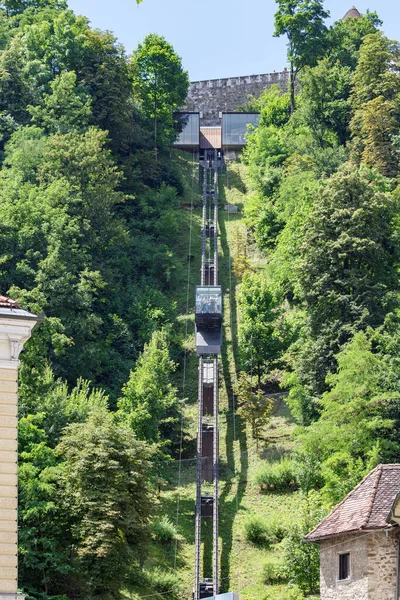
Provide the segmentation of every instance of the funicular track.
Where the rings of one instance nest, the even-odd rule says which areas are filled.
[[[202,244],[201,265],[201,285],[196,290],[196,344],[199,357],[197,451],[195,526],[195,569],[193,599],[198,600],[219,594],[219,554],[218,541],[219,535],[218,516],[219,464],[219,447],[218,424],[219,405],[218,400],[218,355],[220,350],[222,318],[221,303],[221,290],[218,285],[218,171],[220,159],[217,151],[205,151],[203,166]],[[201,567],[201,554],[202,538],[201,525],[204,518],[213,518],[213,564],[212,575],[203,573]],[[207,318],[212,321],[211,326],[198,321],[198,290],[204,294],[203,307],[207,299]],[[212,485],[212,493],[203,494],[203,481]],[[219,296],[219,305],[214,303]]]

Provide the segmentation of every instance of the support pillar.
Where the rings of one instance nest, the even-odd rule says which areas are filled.
[[[0,600],[24,600],[25,596],[18,594],[18,437],[18,374],[19,356],[24,344],[29,338],[34,327],[38,320],[36,316],[20,308],[16,302],[0,295]]]

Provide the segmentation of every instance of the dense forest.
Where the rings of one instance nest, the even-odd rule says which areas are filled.
[[[0,155],[1,289],[34,313],[46,315],[26,349],[20,371],[19,404],[20,500],[20,585],[29,598],[115,598],[130,569],[138,568],[146,552],[153,493],[151,470],[157,456],[170,456],[176,451],[176,430],[182,415],[176,392],[169,378],[176,366],[170,355],[170,325],[178,312],[168,295],[176,284],[176,271],[182,268],[174,251],[178,208],[182,185],[178,167],[170,158],[170,146],[175,137],[171,113],[185,101],[189,79],[173,49],[164,39],[152,33],[129,57],[111,34],[91,29],[86,18],[75,15],[63,0],[11,0],[0,3]]]
[[[297,423],[291,455],[276,466],[265,465],[259,474],[259,485],[278,486],[290,470],[306,501],[308,515],[297,542],[325,512],[338,502],[378,463],[399,461],[400,441],[398,416],[400,396],[399,362],[400,308],[399,301],[400,45],[384,36],[377,13],[368,12],[359,18],[341,20],[328,28],[322,2],[278,2],[275,35],[287,35],[291,88],[284,94],[278,88],[267,90],[260,99],[250,102],[249,108],[261,112],[260,125],[249,134],[243,156],[249,190],[244,211],[250,239],[254,239],[264,259],[261,267],[244,272],[239,301],[241,312],[240,332],[245,383],[250,355],[258,376],[258,388],[267,392],[277,386],[288,392],[287,402]],[[299,542],[297,552],[288,552],[286,565],[304,593],[318,590],[318,551]],[[244,399],[250,388],[243,385],[237,392]],[[256,415],[256,393],[253,383],[253,402]]]
[[[252,192],[245,207],[247,223],[259,247],[268,257],[261,273],[244,275],[244,311],[250,315],[242,326],[244,339],[261,340],[254,353],[261,380],[266,382],[275,378],[289,391],[288,404],[300,425],[298,459],[303,465],[306,486],[320,487],[323,496],[333,502],[339,500],[363,474],[380,461],[397,461],[400,443],[397,420],[400,384],[397,374],[399,327],[399,187],[400,79],[398,75],[400,46],[387,39],[378,28],[380,24],[376,13],[369,13],[359,19],[340,21],[330,29],[320,26],[308,41],[320,54],[312,54],[312,63],[307,65],[307,52],[301,61],[292,53],[293,61],[301,64],[299,79],[300,90],[292,107],[290,96],[270,89],[256,104],[261,113],[260,125],[248,138],[244,159]],[[287,16],[287,29],[294,25]],[[315,34],[320,44],[312,42]],[[278,25],[283,17],[277,13]],[[257,304],[264,305],[262,313]]]
[[[188,459],[194,456],[191,409],[178,385],[187,351],[181,316],[185,309],[187,253],[179,250],[184,199],[190,178],[194,198],[193,165],[170,148],[176,136],[172,113],[185,103],[189,78],[172,46],[159,35],[149,34],[130,57],[111,34],[92,29],[86,18],[74,14],[63,0],[3,0],[0,4],[0,289],[33,312],[46,315],[23,352],[19,376],[19,585],[29,600],[120,600],[122,591],[148,590],[156,598],[180,598],[176,548],[185,542],[169,517],[176,506],[161,491],[168,486],[165,465],[176,463],[184,439]],[[247,134],[247,146],[239,160],[245,228],[234,232],[231,290],[237,284],[237,347],[232,349],[237,369],[227,393],[236,392],[238,427],[247,427],[259,468],[253,484],[262,492],[296,491],[301,513],[294,528],[268,527],[258,515],[245,521],[243,537],[255,546],[276,548],[283,562],[265,569],[264,584],[285,583],[285,595],[256,597],[299,599],[318,590],[318,550],[301,542],[303,535],[377,463],[399,461],[400,346],[399,262],[400,258],[400,45],[384,36],[376,12],[326,25],[328,14],[319,0],[277,0],[275,36],[287,35],[291,85],[287,91],[272,87],[246,107],[261,114],[258,127]],[[262,460],[266,429],[273,418],[277,398],[284,397],[295,423],[289,449],[275,461]],[[175,544],[175,563],[170,573],[155,569],[154,556],[172,557],[171,544]],[[236,166],[228,166],[225,193],[232,184]],[[229,477],[229,456],[221,477]]]

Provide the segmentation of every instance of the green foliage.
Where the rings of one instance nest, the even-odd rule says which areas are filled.
[[[247,372],[254,372],[257,377],[258,385],[260,386],[262,375],[271,370],[276,363],[280,351],[284,349],[283,338],[286,332],[279,327],[280,310],[278,302],[270,290],[266,281],[257,274],[245,274],[243,278],[238,301],[238,305],[242,316],[239,329],[239,343],[243,365]]]
[[[181,177],[169,154],[173,111],[186,95],[187,77],[184,73],[174,89],[164,86],[158,132],[162,144],[155,162],[152,122],[133,84],[132,63],[111,33],[91,29],[86,18],[74,15],[62,0],[4,0],[0,12],[0,233],[2,248],[0,283],[2,291],[18,298],[23,306],[46,316],[26,345],[19,374],[20,446],[20,585],[31,598],[118,598],[128,570],[135,571],[147,552],[145,540],[150,539],[150,483],[155,472],[147,449],[121,421],[115,424],[107,406],[113,407],[151,335],[176,319],[176,308],[169,295],[180,284],[176,240],[179,229],[178,197],[183,191]],[[161,386],[163,395],[156,428],[148,433],[166,459],[177,445],[181,416],[176,394],[170,380],[174,369],[171,361]],[[172,47],[163,40],[171,69],[179,64]],[[143,391],[144,412],[149,399]]]
[[[174,51],[171,45],[162,37],[155,34],[149,34],[138,47],[133,56],[132,65],[134,88],[142,104],[145,115],[153,119],[154,129],[154,146],[157,152],[158,145],[162,146],[173,141],[174,133],[172,125],[172,112],[185,103],[189,83],[187,72],[183,71],[180,58]]]
[[[172,600],[180,600],[182,592],[181,585],[177,575],[171,572],[167,572],[157,567],[150,572],[146,573],[147,584],[149,589],[160,594],[168,594],[168,598]]]
[[[157,542],[164,546],[169,546],[173,542],[178,539],[178,534],[177,530],[175,526],[167,516],[162,516],[159,520],[155,522],[152,528],[155,538]]]
[[[359,55],[359,49],[365,37],[378,31],[378,27],[382,25],[382,21],[378,17],[377,13],[367,10],[365,15],[361,15],[359,18],[353,19],[349,18],[335,22],[328,32],[329,56],[332,65],[339,61],[342,66],[349,67],[353,70],[356,68]]]
[[[323,493],[328,503],[333,504],[343,498],[366,473],[380,462],[390,462],[397,455],[399,442],[394,424],[397,417],[399,399],[396,381],[384,358],[373,353],[371,342],[364,333],[358,332],[352,340],[338,355],[338,372],[329,376],[328,381],[330,388],[322,397],[321,403],[322,409],[319,421],[307,429],[302,435],[303,448],[309,457],[315,456],[321,464],[321,476],[324,484]]]
[[[381,23],[376,14],[368,12],[360,18],[340,21],[327,30],[323,20],[327,17],[321,2],[278,1],[274,35],[288,35],[288,55],[291,66],[291,117],[284,113],[286,97],[275,90],[250,104],[262,112],[258,127],[250,135],[243,155],[250,194],[246,196],[244,212],[249,232],[261,253],[248,266],[256,272],[244,276],[239,306],[239,336],[243,350],[243,366],[248,370],[251,362],[260,364],[262,385],[268,378],[268,371],[278,368],[282,387],[289,392],[287,402],[298,424],[290,469],[278,472],[279,462],[263,466],[254,479],[262,489],[275,489],[283,479],[282,491],[297,484],[306,496],[303,518],[283,542],[286,554],[285,565],[295,594],[311,594],[318,589],[318,549],[301,541],[323,515],[317,504],[313,508],[313,491],[317,489],[319,498],[329,508],[340,500],[378,463],[398,460],[399,331],[398,310],[399,224],[398,189],[400,134],[399,46],[377,30]],[[259,328],[266,336],[259,349],[252,348],[252,331]],[[295,80],[300,70],[300,89],[295,103]],[[254,536],[266,534],[258,521]],[[275,577],[271,566],[268,577]]]
[[[288,59],[290,63],[291,109],[293,114],[295,107],[294,99],[295,95],[295,80],[300,69],[307,65],[312,67],[326,50],[326,42],[328,30],[324,23],[325,19],[329,17],[329,13],[324,10],[322,0],[276,0],[278,7],[275,17],[275,36],[287,35],[288,41]]]
[[[397,248],[395,244],[393,220],[397,212],[397,205],[390,196],[377,190],[369,181],[367,173],[346,164],[320,189],[315,207],[306,224],[304,243],[301,249],[302,259],[298,272],[301,291],[308,313],[310,328],[310,341],[301,351],[303,370],[313,373],[314,390],[323,391],[327,373],[335,368],[335,355],[343,344],[350,339],[352,331],[382,323],[390,300],[390,294],[396,287]]]
[[[317,593],[319,586],[320,562],[320,550],[317,544],[304,543],[304,535],[310,532],[313,528],[321,519],[324,516],[318,499],[313,495],[304,498],[302,503],[300,520],[292,526],[287,536],[283,542],[285,569],[288,574],[290,583],[297,587],[305,594]]]
[[[351,109],[349,100],[351,79],[351,67],[343,66],[338,62],[332,65],[329,59],[323,59],[314,67],[305,69],[301,77],[301,103],[300,114],[323,148],[327,143],[327,133],[332,132],[342,144],[349,138],[349,126],[351,115]]]
[[[260,113],[260,123],[263,127],[267,127],[271,126],[280,127],[287,123],[290,117],[290,98],[288,93],[282,92],[276,84],[272,85],[261,94],[259,98],[252,100],[246,108],[246,110]]]
[[[258,515],[250,515],[244,523],[244,533],[247,540],[252,543],[258,546],[267,546],[281,542],[287,534],[288,528],[285,523],[280,520],[279,516],[270,518],[268,519],[259,517]]]
[[[288,581],[288,574],[285,569],[284,565],[271,562],[266,562],[263,566],[263,573],[262,575],[264,583],[268,586],[271,585],[284,583]]]
[[[354,111],[351,127],[353,136],[352,147],[352,154],[354,159],[376,168],[384,175],[388,177],[394,177],[399,171],[399,155],[393,141],[400,131],[400,86],[398,78],[393,70],[393,65],[397,64],[400,56],[400,48],[398,44],[390,41],[379,32],[366,37],[360,49],[359,61],[352,80],[353,86],[351,100]]]
[[[245,521],[244,526],[244,531],[246,539],[250,542],[258,546],[264,546],[270,544],[270,540],[267,529],[265,523],[262,518],[256,515],[252,515]]]
[[[251,377],[244,372],[241,372],[234,387],[234,391],[239,402],[238,414],[240,415],[250,424],[253,438],[256,439],[258,449],[258,442],[261,437],[262,431],[270,419],[273,406],[273,401],[265,396],[261,389],[254,390],[252,384]]]
[[[287,458],[283,458],[278,462],[266,463],[256,472],[254,480],[257,485],[265,492],[275,491],[278,492],[286,492],[297,488],[297,481],[295,466],[291,460]]]
[[[399,58],[400,48],[398,43],[391,41],[382,34],[382,32],[366,35],[360,48],[359,59],[353,77],[352,82],[353,88],[351,98],[353,107],[358,108],[368,101],[381,96],[388,99],[392,98],[399,93],[400,83],[395,73],[392,68]]]
[[[177,441],[178,429],[180,429],[180,408],[176,390],[171,383],[171,376],[176,366],[170,358],[167,342],[166,330],[153,333],[150,343],[146,344],[143,352],[123,389],[123,395],[118,404],[120,418],[130,426],[138,438],[150,442],[162,442],[164,447]]]
[[[30,122],[43,128],[50,133],[59,133],[61,134],[76,130],[83,130],[88,126],[91,115],[91,101],[90,96],[77,90],[76,83],[76,74],[72,71],[62,73],[53,80],[50,85],[53,94],[44,96],[42,106],[28,106],[27,109],[32,118]]]
[[[112,416],[105,409],[91,413],[85,423],[68,425],[56,452],[63,458],[62,479],[65,492],[64,504],[74,516],[74,528],[79,566],[87,587],[87,598],[101,598],[105,600],[118,597],[121,584],[133,560],[142,560],[149,534],[149,519],[151,507],[148,475],[150,454],[144,443],[138,441],[126,426],[115,424]]]

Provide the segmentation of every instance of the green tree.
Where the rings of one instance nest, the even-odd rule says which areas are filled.
[[[89,96],[81,90],[77,89],[76,82],[76,74],[73,72],[64,72],[55,78],[50,85],[53,94],[44,95],[42,105],[34,106],[27,105],[27,110],[31,115],[33,124],[44,128],[47,132],[63,134],[73,131],[83,131],[88,127],[91,114],[91,100]]]
[[[301,104],[300,113],[322,147],[326,146],[329,139],[328,135],[337,137],[343,145],[349,137],[349,125],[351,117],[351,109],[349,99],[351,84],[351,67],[344,67],[338,62],[333,64],[326,58],[319,61],[315,67],[304,69],[301,78]]]
[[[386,100],[380,96],[364,104],[362,108],[355,115],[353,119],[353,127],[356,128],[359,120],[360,129],[359,130],[362,141],[362,147],[361,162],[371,167],[375,167],[383,175],[387,177],[394,177],[398,174],[400,158],[399,152],[394,143],[395,138],[399,135],[400,129],[400,98],[395,101]]]
[[[64,354],[58,353],[55,369],[56,375],[66,377],[72,386],[80,376],[105,383],[107,378],[101,365],[108,365],[115,390],[119,389],[126,378],[131,362],[130,334],[121,316],[115,314],[114,294],[118,294],[121,277],[130,276],[128,235],[125,224],[116,213],[116,206],[122,203],[124,196],[115,190],[121,179],[109,152],[104,147],[107,134],[91,128],[84,134],[73,133],[46,137],[43,131],[33,127],[17,131],[8,148],[6,159],[9,169],[0,183],[0,195],[6,199],[2,206],[3,227],[1,234],[6,249],[1,280],[3,289],[11,290],[20,298],[40,311],[45,309],[49,318],[61,319],[64,329],[63,334],[69,338],[69,345],[64,347]],[[110,291],[105,300],[104,291],[108,284]],[[107,333],[107,337],[100,335],[101,327]],[[84,361],[79,355],[82,351],[86,357]],[[115,378],[118,364],[119,380]],[[16,188],[14,180],[20,181]]]
[[[174,51],[173,47],[162,37],[155,34],[149,34],[133,53],[132,63],[134,86],[134,90],[142,104],[145,115],[153,119],[154,133],[154,145],[156,158],[157,158],[158,145],[172,143],[174,134],[172,114],[175,110],[184,105],[189,85],[187,72],[183,70],[180,57]]]
[[[364,332],[358,332],[350,342],[340,352],[337,357],[338,367],[337,372],[329,375],[327,381],[330,388],[322,397],[321,404],[322,411],[319,421],[308,428],[301,437],[304,450],[310,456],[316,456],[322,464],[321,472],[324,482],[323,495],[331,505],[340,501],[368,471],[379,463],[392,460],[397,454],[400,442],[395,424],[397,419],[400,396],[393,383],[393,377],[384,357],[373,353],[371,341]]]
[[[321,187],[313,209],[305,225],[305,237],[301,249],[302,261],[298,268],[300,295],[304,300],[309,321],[309,341],[300,352],[303,374],[309,373],[313,393],[325,390],[325,378],[328,372],[335,370],[336,362],[334,356],[343,344],[349,340],[353,331],[382,324],[393,297],[393,293],[397,287],[397,277],[396,273],[398,257],[394,226],[394,220],[398,211],[397,204],[389,194],[379,191],[379,186],[371,184],[369,171],[345,164],[327,183]]]
[[[390,41],[380,32],[366,36],[360,50],[359,61],[352,80],[352,93],[350,98],[353,110],[351,125],[353,139],[351,148],[354,159],[377,168],[384,176],[394,177],[398,173],[399,157],[393,145],[393,139],[400,131],[400,82],[394,67],[400,59],[400,48],[398,44]]]
[[[150,534],[149,521],[152,508],[149,484],[150,452],[144,443],[137,440],[131,430],[122,424],[118,425],[105,409],[91,413],[86,423],[69,425],[66,429],[62,440],[57,448],[57,452],[63,459],[63,484],[65,492],[65,508],[69,514],[74,514],[74,534],[80,570],[83,574],[88,590],[86,597],[91,599],[112,600],[120,597],[120,590],[130,566],[143,560]]]
[[[274,36],[286,35],[288,39],[288,58],[290,65],[290,98],[292,115],[295,109],[295,86],[298,73],[305,65],[314,66],[326,50],[326,41],[328,30],[324,23],[325,19],[329,17],[329,13],[325,11],[321,0],[276,0],[278,7],[275,17],[275,29]]]
[[[260,388],[262,376],[279,360],[279,353],[283,348],[282,338],[284,333],[279,326],[279,305],[263,278],[255,274],[245,274],[241,286],[239,301],[240,320],[239,333],[239,345],[243,362],[247,372],[255,373]]]
[[[54,478],[49,475],[57,464],[58,460],[53,449],[48,446],[46,433],[43,427],[44,413],[40,413],[20,419],[19,424],[19,572],[20,585],[27,589],[35,589],[50,595],[54,590],[54,584],[57,580],[67,578],[74,570],[68,554],[71,541],[69,516],[62,511]]]
[[[138,439],[150,442],[158,442],[167,448],[172,442],[176,443],[177,426],[180,422],[180,409],[176,391],[171,382],[171,377],[176,367],[169,354],[166,331],[155,331],[149,343],[145,345],[143,352],[123,389],[123,394],[118,403],[119,415],[131,427]]]
[[[8,16],[11,16],[23,13],[26,9],[40,10],[46,8],[63,9],[67,7],[67,3],[63,0],[2,0],[0,6],[5,8]]]
[[[352,71],[356,68],[359,55],[359,50],[364,39],[367,35],[376,33],[382,24],[376,12],[371,12],[367,10],[365,15],[355,19],[349,18],[340,20],[334,23],[332,27],[329,29],[327,54],[332,65],[338,61],[344,67],[350,67]]]
[[[385,99],[392,99],[397,96],[400,90],[400,83],[395,68],[398,63],[400,56],[400,47],[398,43],[390,40],[382,34],[382,32],[366,35],[360,48],[358,63],[352,79],[352,87],[351,101],[354,109],[360,108],[365,103],[382,95]]]
[[[316,593],[319,587],[320,571],[320,548],[315,544],[308,544],[304,543],[304,536],[314,528],[324,515],[318,497],[315,495],[311,494],[303,499],[300,506],[300,516],[294,526],[290,528],[289,534],[282,543],[285,557],[285,566],[291,583],[295,583],[301,590],[304,594]]]
[[[261,389],[254,389],[250,376],[246,373],[242,371],[239,375],[237,383],[234,386],[234,391],[239,402],[238,414],[242,416],[250,425],[252,433],[252,437],[256,440],[257,450],[259,440],[262,436],[262,430],[269,422],[273,406],[273,401],[265,395]]]

